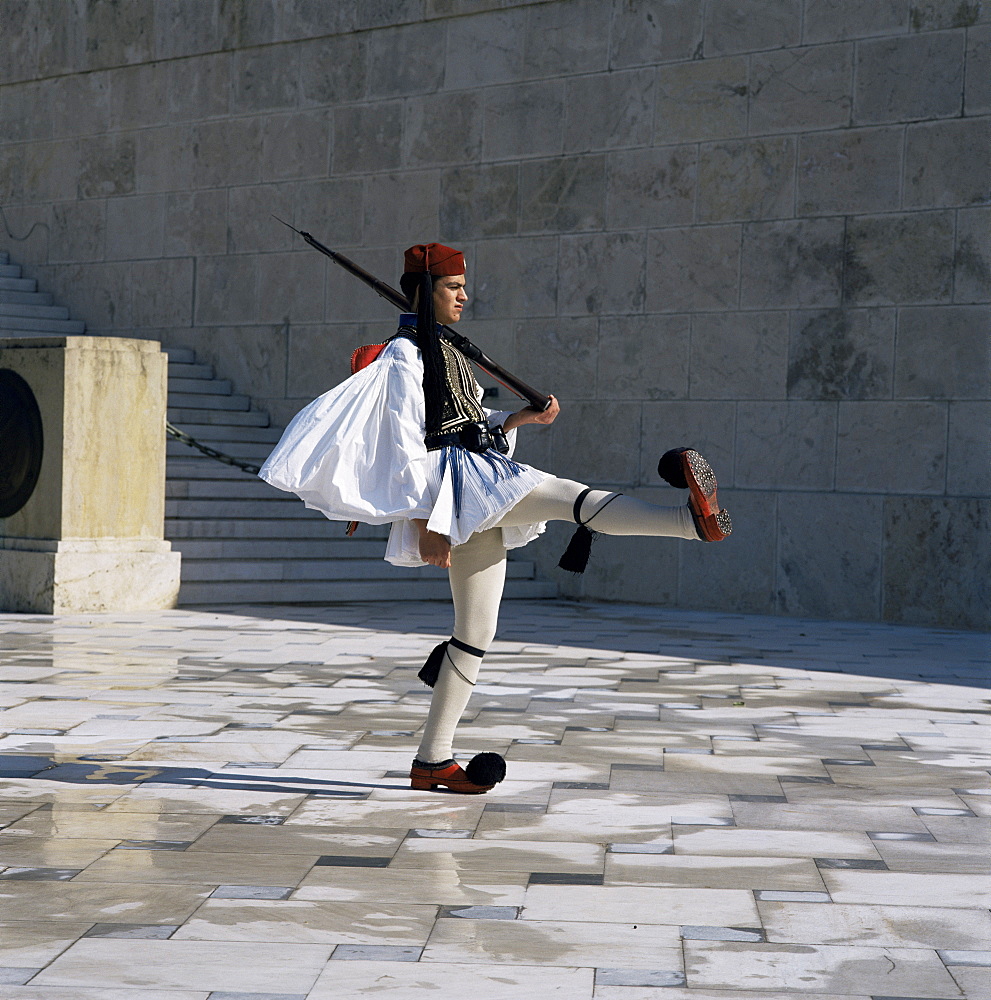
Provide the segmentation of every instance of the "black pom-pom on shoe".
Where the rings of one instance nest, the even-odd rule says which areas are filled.
[[[465,768],[465,773],[469,780],[477,785],[490,786],[498,783],[504,780],[506,773],[506,763],[503,757],[496,752],[484,752],[476,755],[470,760]]]
[[[688,489],[689,485],[685,475],[683,461],[681,456],[690,449],[682,447],[670,450],[663,454],[658,464],[658,473],[660,477],[673,487],[677,489]]]

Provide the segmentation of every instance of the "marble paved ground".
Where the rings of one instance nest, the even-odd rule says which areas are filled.
[[[463,755],[493,749],[508,757],[509,778],[485,797],[413,792],[404,779],[429,698],[414,672],[450,622],[444,605],[249,609],[55,617],[0,615],[0,999],[13,1000],[345,1000],[356,997],[603,1000],[744,1000],[991,997],[991,918],[988,901],[988,636],[950,631],[665,611],[632,606],[510,602],[459,736]]]

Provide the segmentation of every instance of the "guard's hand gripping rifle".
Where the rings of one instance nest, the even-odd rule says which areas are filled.
[[[443,338],[483,370],[512,391],[527,401],[530,407],[540,412],[546,411],[551,404],[551,399],[533,388],[492,360],[479,348],[463,336],[446,325],[441,325],[440,331]],[[410,303],[402,293],[379,279],[342,254],[329,249],[308,233],[298,230],[283,220],[273,216],[304,239],[311,246],[324,254],[341,267],[368,285],[380,296],[402,311],[407,312],[411,309]]]

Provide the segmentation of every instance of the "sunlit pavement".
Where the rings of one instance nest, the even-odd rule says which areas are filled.
[[[675,1000],[942,998],[991,996],[991,922],[988,907],[988,636],[955,631],[669,611],[634,606],[506,602],[501,629],[460,730],[459,753],[495,750],[508,758],[508,779],[484,797],[414,792],[405,779],[430,697],[415,672],[451,622],[444,604],[367,604],[327,609],[255,608],[82,616],[0,615],[0,998],[7,1000],[274,1000],[432,997]]]

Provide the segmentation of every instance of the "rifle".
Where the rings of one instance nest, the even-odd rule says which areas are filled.
[[[444,339],[497,381],[528,402],[530,407],[540,412],[546,411],[551,404],[550,398],[533,388],[488,357],[484,352],[465,337],[446,325],[442,325],[439,332]],[[402,293],[374,276],[344,255],[328,248],[306,232],[300,231],[283,220],[273,216],[304,239],[310,245],[328,257],[334,262],[369,286],[381,297],[402,311],[407,312],[411,310],[411,304]]]

